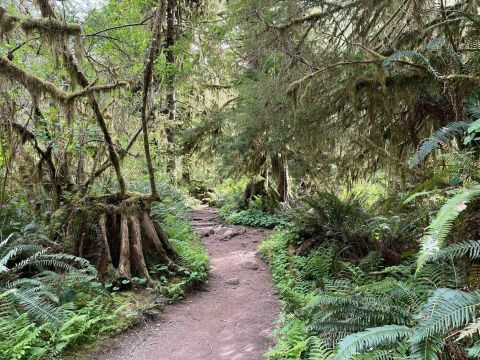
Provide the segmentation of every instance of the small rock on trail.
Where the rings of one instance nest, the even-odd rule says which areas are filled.
[[[203,286],[203,290],[191,294],[183,301],[166,307],[163,314],[158,316],[155,321],[127,332],[115,338],[111,344],[103,344],[100,350],[87,355],[88,360],[257,360],[265,359],[264,354],[273,343],[271,334],[280,311],[280,305],[271,284],[271,277],[268,271],[252,271],[266,266],[256,254],[257,242],[262,240],[266,235],[266,231],[244,227],[234,227],[232,232],[241,232],[224,242],[218,242],[231,227],[218,228],[223,224],[218,218],[216,210],[205,207],[192,213],[190,219],[194,228],[215,228],[214,233],[202,238],[210,255],[210,275],[208,283]]]
[[[232,285],[239,285],[240,283],[240,279],[238,278],[231,278],[226,281],[227,284]]]
[[[258,270],[259,268],[258,264],[252,261],[245,261],[241,264],[245,269],[254,270]]]

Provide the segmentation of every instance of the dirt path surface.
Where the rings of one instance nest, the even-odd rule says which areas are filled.
[[[266,235],[266,231],[238,226],[227,226],[219,220],[216,210],[205,207],[190,214],[191,223],[203,238],[210,257],[210,275],[209,282],[202,291],[191,294],[181,302],[167,307],[164,312],[157,320],[141,329],[126,333],[116,338],[106,354],[97,353],[90,355],[88,359],[115,360],[119,359],[160,360],[259,360],[264,359],[263,355],[272,344],[271,335],[280,307],[271,284],[271,279],[266,265],[256,254],[257,245]]]

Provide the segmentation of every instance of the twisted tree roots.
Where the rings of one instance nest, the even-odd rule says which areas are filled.
[[[152,219],[150,215],[150,200],[144,196],[129,195],[126,198],[119,195],[106,197],[99,199],[83,199],[74,208],[70,208],[65,214],[66,220],[63,224],[63,237],[68,240],[74,254],[88,259],[98,268],[100,277],[116,280],[123,279],[129,279],[134,276],[146,279],[149,283],[152,282],[150,268],[157,265],[165,265],[173,274],[182,273],[183,269],[177,264],[178,257],[159,222]]]

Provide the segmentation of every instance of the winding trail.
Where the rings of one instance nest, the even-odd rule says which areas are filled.
[[[167,306],[164,312],[157,320],[143,327],[118,336],[106,353],[91,354],[88,358],[98,360],[203,360],[259,360],[264,359],[263,355],[273,343],[271,335],[276,317],[280,311],[280,306],[271,284],[271,278],[266,265],[256,253],[257,244],[266,236],[266,231],[246,227],[225,225],[219,218],[215,209],[204,207],[190,214],[190,221],[198,233],[202,235],[207,249],[210,255],[210,274],[209,283],[200,291],[189,295],[182,302]]]

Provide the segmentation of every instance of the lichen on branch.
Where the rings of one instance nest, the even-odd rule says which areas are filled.
[[[9,81],[19,83],[25,87],[35,99],[47,95],[62,105],[67,106],[71,105],[75,99],[96,93],[118,89],[127,85],[125,82],[95,86],[88,86],[77,92],[67,92],[59,88],[54,84],[48,81],[42,79],[22,69],[11,61],[0,55],[0,77]]]

